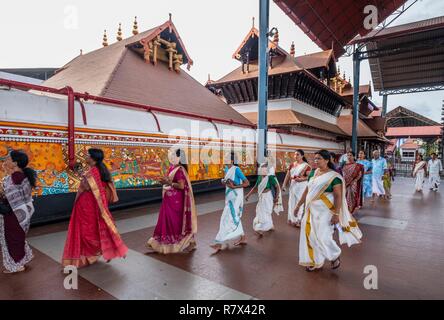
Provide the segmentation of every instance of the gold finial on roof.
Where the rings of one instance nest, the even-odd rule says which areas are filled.
[[[293,40],[290,48],[290,55],[294,57],[295,55],[295,45]]]
[[[80,55],[83,55],[83,51],[84,50],[80,49]]]
[[[116,39],[119,41],[123,40],[122,34],[121,23],[119,23],[119,26]]]
[[[138,29],[137,16],[136,16],[134,20],[132,33],[134,34],[132,35],[137,35],[139,33]]]
[[[253,15],[252,20],[252,28],[256,27],[255,26],[255,18]]]
[[[343,79],[346,80],[346,74],[344,69],[343,75]]]
[[[340,66],[338,63],[337,68],[337,75],[340,75]]]
[[[107,37],[106,30],[104,30],[103,40],[102,44],[104,47],[108,46],[108,41]]]
[[[279,42],[279,32],[276,28],[276,31],[273,38],[273,41],[277,46]]]

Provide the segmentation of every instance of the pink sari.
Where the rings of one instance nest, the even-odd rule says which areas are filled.
[[[163,193],[163,199],[156,227],[153,236],[148,240],[147,247],[159,253],[166,254],[182,252],[188,248],[195,245],[195,235],[197,231],[197,218],[192,187],[186,170],[181,166],[176,167],[172,166],[169,170],[169,176],[173,182],[185,181],[185,188],[181,190],[170,187],[164,188]]]
[[[79,190],[72,213],[62,261],[63,266],[72,265],[80,268],[96,262],[102,254],[105,260],[108,260],[125,256],[128,250],[121,238],[118,232],[112,216],[108,208],[108,202],[106,196],[106,183],[101,181],[99,170],[93,166],[85,175]]]

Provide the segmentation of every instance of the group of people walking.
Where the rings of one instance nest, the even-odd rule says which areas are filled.
[[[225,187],[225,204],[220,220],[219,229],[211,246],[216,254],[229,247],[246,245],[247,241],[242,223],[245,202],[257,191],[258,201],[252,227],[259,238],[267,232],[274,230],[272,214],[283,212],[282,192],[289,191],[287,219],[290,225],[301,228],[299,244],[299,263],[309,271],[320,269],[329,260],[333,269],[340,267],[341,250],[333,235],[337,229],[340,244],[354,245],[361,242],[362,234],[353,215],[362,206],[363,198],[385,194],[384,180],[388,169],[386,160],[375,150],[372,161],[367,160],[362,150],[357,161],[353,152],[349,150],[341,162],[336,165],[331,153],[326,150],[315,152],[313,167],[307,162],[303,149],[294,152],[294,160],[287,171],[282,188],[275,174],[275,166],[271,158],[259,165],[257,182],[245,197],[244,190],[250,183],[239,167],[234,153],[230,154],[222,183]],[[118,231],[108,205],[119,201],[109,170],[104,163],[104,154],[102,150],[93,148],[88,150],[87,162],[89,169],[83,176],[75,199],[62,258],[62,266],[73,265],[77,267],[84,267],[94,263],[102,256],[108,262],[116,258],[125,258],[128,250]],[[6,273],[22,272],[33,257],[32,251],[26,241],[26,236],[34,210],[32,202],[32,190],[36,185],[36,173],[28,165],[28,157],[23,151],[12,151],[2,167],[8,175],[0,185],[0,244]],[[157,223],[153,234],[146,243],[148,253],[170,254],[196,250],[197,213],[184,150],[179,149],[171,153],[169,173],[159,181],[162,185],[162,202]],[[428,165],[430,180],[437,191],[439,183],[440,162],[434,155]],[[413,172],[418,178],[428,167],[418,161]]]
[[[441,161],[437,157],[437,153],[432,153],[431,158],[427,163],[424,159],[422,154],[417,154],[416,160],[413,166],[412,175],[415,179],[415,190],[418,192],[422,192],[424,187],[425,179],[428,176],[430,190],[438,193],[440,182],[440,173],[443,169]]]

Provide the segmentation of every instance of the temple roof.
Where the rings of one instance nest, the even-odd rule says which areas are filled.
[[[410,110],[406,108],[400,106],[387,113],[386,118],[387,116],[387,127],[406,127],[427,126],[441,126],[439,123]]]
[[[441,134],[441,126],[417,126],[413,127],[391,127],[387,128],[386,136],[389,137],[439,137]]]
[[[259,68],[257,63],[251,63],[249,66],[249,72],[242,72],[242,66],[235,69],[220,79],[211,83],[213,84],[218,84],[233,81],[237,81],[247,79],[257,78],[259,75]],[[275,75],[293,72],[298,72],[304,70],[295,63],[294,58],[287,54],[287,55],[280,57],[274,59],[274,68],[269,69],[268,76]]]
[[[159,35],[172,37],[177,46],[177,51],[183,55],[183,64],[193,64],[171,20],[157,27],[75,58],[64,66],[51,78],[44,82],[44,86],[58,88],[70,86],[77,92],[87,92],[93,95],[160,107],[167,108],[174,111],[182,111],[194,113],[204,116],[231,119],[235,121],[250,124],[248,120],[222,101],[184,71],[176,72],[169,70],[168,63],[160,61],[155,65],[146,62],[137,50],[141,50],[142,40],[149,41]]]
[[[328,67],[332,59],[335,60],[333,50],[329,49],[329,50],[322,51],[304,55],[298,56],[295,57],[296,64],[300,66],[301,68],[306,69],[311,69],[323,67]]]

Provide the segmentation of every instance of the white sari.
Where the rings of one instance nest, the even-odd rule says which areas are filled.
[[[304,212],[304,208],[302,206],[295,217],[294,213],[294,209],[299,201],[305,190],[307,186],[307,181],[298,182],[293,179],[296,177],[302,176],[308,167],[307,163],[303,162],[303,163],[291,168],[290,173],[291,182],[289,190],[288,215],[287,220],[292,223],[300,223]]]
[[[225,206],[221,217],[219,230],[214,242],[216,244],[227,245],[240,239],[244,234],[244,232],[241,220],[244,202],[244,188],[231,189],[227,185],[225,195]],[[236,166],[232,166],[227,172],[223,180],[230,180],[234,181],[235,176]]]
[[[426,163],[425,161],[421,161],[416,164],[413,173],[414,178],[415,176],[415,190],[418,191],[422,191],[423,187],[425,174],[425,169]]]
[[[278,215],[283,210],[282,203],[282,194],[278,183],[277,185],[278,199],[278,203],[274,206],[274,199],[271,190],[264,192],[269,180],[270,175],[274,175],[274,170],[270,169],[267,176],[263,176],[262,180],[258,187],[258,198],[259,198],[256,209],[256,216],[253,222],[253,229],[256,231],[266,232],[274,229],[272,217],[272,213],[274,212]]]
[[[345,183],[341,175],[336,172],[332,171],[318,176],[319,172],[317,169],[315,174],[308,183],[308,192],[305,204],[305,214],[302,221],[299,251],[299,265],[317,268],[321,268],[326,260],[334,261],[341,255],[341,249],[333,238],[335,226],[331,224],[332,212],[334,200],[333,193],[325,191],[335,178],[339,178],[342,182],[342,204],[339,216],[339,223],[337,226],[339,233],[339,240],[340,244],[346,243],[349,247],[353,245],[361,242],[362,234],[355,220],[349,212],[346,199]]]

